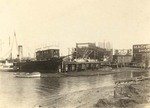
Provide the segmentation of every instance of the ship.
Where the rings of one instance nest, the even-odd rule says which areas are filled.
[[[9,39],[9,44],[8,49],[9,49],[7,53],[4,55],[3,55],[2,59],[0,61],[0,71],[4,71],[8,72],[15,71],[14,67],[13,69],[13,64],[16,60],[17,56],[17,54],[15,54],[14,50],[18,50],[18,48],[14,49],[13,48],[15,43],[17,48],[18,45],[17,42],[16,34],[14,31],[14,34],[12,42],[10,40],[10,36]],[[3,57],[6,57],[5,60]]]
[[[14,63],[14,69],[16,69],[21,72],[33,72],[38,71],[36,72],[50,73],[54,73],[58,72],[58,71],[61,66],[62,60],[63,62],[63,57],[60,57],[59,51],[60,50],[55,48],[55,49],[50,48],[50,49],[37,50],[35,53],[36,55],[35,60],[19,60],[18,58],[18,61]]]
[[[2,72],[7,71],[7,72],[10,71],[14,71],[13,64],[13,62],[12,61],[8,61],[6,58],[6,60],[2,60],[1,63],[0,67],[0,71],[4,71]]]

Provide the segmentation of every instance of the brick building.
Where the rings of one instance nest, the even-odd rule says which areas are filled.
[[[139,67],[150,67],[150,44],[136,44],[138,45],[133,45],[133,61],[134,65],[138,66]]]

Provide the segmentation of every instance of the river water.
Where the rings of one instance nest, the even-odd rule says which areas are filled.
[[[57,102],[57,100],[59,97],[67,94],[70,93],[70,94],[75,92],[84,90],[89,89],[103,87],[101,88],[108,87],[114,87],[114,82],[118,79],[126,78],[131,77],[142,75],[148,75],[144,73],[133,73],[132,71],[127,73],[126,72],[122,73],[106,75],[98,76],[87,76],[71,77],[51,78],[16,78],[14,77],[14,73],[10,72],[0,72],[0,108],[35,108],[39,105],[44,105],[47,99],[49,102],[49,103],[53,102]]]

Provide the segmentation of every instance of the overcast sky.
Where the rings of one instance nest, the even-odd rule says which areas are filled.
[[[27,49],[32,53],[35,51],[34,49],[43,44],[49,43],[58,44],[60,45],[62,55],[63,54],[67,54],[68,47],[69,48],[75,47],[75,42],[96,42],[110,41],[113,45],[114,48],[132,48],[132,44],[150,43],[150,0],[0,0],[0,38],[3,42],[3,48],[2,53],[4,53],[6,49],[6,45],[8,42],[9,36],[13,37],[14,31],[16,32],[17,40],[18,44],[23,44],[24,50]]]

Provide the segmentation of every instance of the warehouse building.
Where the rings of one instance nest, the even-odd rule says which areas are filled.
[[[118,65],[122,67],[123,66],[129,66],[132,60],[132,49],[115,49],[114,52],[113,59],[113,63],[114,65]]]
[[[138,67],[142,67],[146,68],[150,67],[150,44],[136,44],[138,45],[133,45],[133,64]]]

